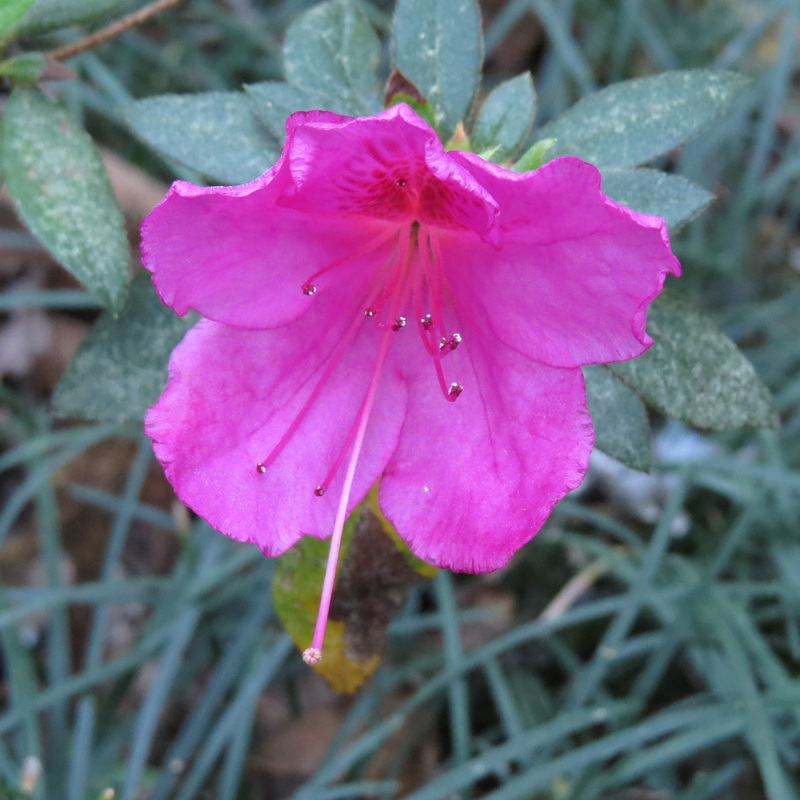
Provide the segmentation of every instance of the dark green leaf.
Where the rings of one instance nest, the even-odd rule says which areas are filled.
[[[682,144],[724,113],[750,82],[748,78],[732,72],[705,70],[685,70],[617,83],[582,99],[560,117],[540,130],[540,136],[559,140],[551,155],[572,154],[602,167],[631,167],[646,163]]]
[[[285,138],[285,123],[289,116],[296,111],[321,110],[334,110],[330,107],[336,103],[321,92],[298,88],[287,83],[271,82],[263,82],[244,86],[246,93],[251,99],[253,110],[279,142],[283,142]]]
[[[361,115],[376,113],[381,108],[381,95],[376,76],[376,70],[380,56],[380,42],[364,12],[353,0],[333,0],[316,6],[297,19],[288,29],[283,49],[284,66],[287,81],[295,87],[332,98],[329,110],[344,114]]]
[[[226,92],[209,92],[195,95],[162,95],[131,103],[124,108],[126,119],[138,136],[165,155],[194,169],[213,180],[226,184],[243,183],[254,179],[269,169],[279,157],[279,144],[253,112],[252,102],[244,93]]]
[[[643,471],[649,470],[652,457],[652,442],[647,411],[637,395],[609,372],[604,366],[595,365],[582,368],[586,380],[587,402],[595,427],[595,445],[608,455],[635,469]]]
[[[59,262],[99,296],[108,307],[115,311],[122,299],[128,282],[130,256],[124,220],[115,199],[102,163],[91,139],[70,117],[64,109],[48,100],[38,90],[18,87],[12,93],[5,111],[0,149],[0,162],[9,192],[22,219]]]
[[[483,55],[483,45],[479,10],[475,0],[399,0],[396,10],[394,33],[395,62],[398,69],[417,86],[433,107],[438,129],[443,139],[449,139],[458,123],[466,117],[476,92]]]
[[[651,169],[620,170],[616,169],[605,169],[603,173],[602,189],[614,200],[638,212],[662,217],[670,229],[677,227],[696,216],[714,199],[713,195],[682,177]]]
[[[648,313],[648,331],[656,343],[645,354],[631,361],[608,365],[611,370],[648,402],[658,409],[695,426],[706,429],[732,429],[747,426],[758,427],[777,427],[778,419],[769,392],[756,373],[752,365],[729,338],[719,331],[710,320],[696,313],[683,309],[673,300],[651,307]]]
[[[491,93],[482,107],[471,135],[471,145],[473,152],[479,153],[495,150],[490,158],[498,163],[514,157],[523,145],[531,129],[535,115],[536,101],[533,83],[530,73],[525,73],[497,86]]]
[[[25,35],[41,33],[77,23],[88,22],[106,17],[118,9],[125,10],[130,3],[119,0],[36,0],[23,17],[20,28],[20,33]],[[8,0],[2,0],[3,4]]]
[[[53,401],[55,411],[60,416],[120,423],[141,421],[146,411],[158,398],[166,383],[168,361],[171,352],[198,317],[192,312],[182,318],[161,303],[151,283],[149,275],[138,275],[132,283],[127,301],[117,320],[107,314],[100,318],[58,384]]]
[[[0,38],[11,31],[34,0],[4,0],[0,6]]]

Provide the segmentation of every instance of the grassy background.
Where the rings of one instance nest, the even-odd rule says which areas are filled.
[[[784,422],[781,431],[702,435],[659,419],[656,468],[646,477],[598,458],[582,491],[561,503],[546,529],[499,575],[464,577],[444,573],[419,589],[391,628],[387,661],[355,698],[336,698],[304,665],[276,623],[269,593],[273,563],[188,519],[175,506],[139,430],[110,427],[69,427],[50,418],[46,400],[67,354],[52,354],[82,336],[96,311],[0,208],[1,279],[3,331],[30,314],[51,332],[50,345],[5,378],[1,391],[4,453],[0,454],[0,635],[4,708],[0,720],[0,797],[13,797],[27,756],[43,763],[32,796],[57,800],[94,800],[112,786],[118,798],[336,798],[650,800],[797,798],[800,749],[800,280],[800,136],[797,81],[800,4],[786,0],[486,0],[487,88],[527,68],[535,75],[541,125],[586,93],[614,81],[674,68],[713,65],[747,72],[756,82],[734,112],[662,164],[717,194],[718,200],[703,216],[672,236],[685,270],[679,288],[687,301],[712,314],[746,351],[773,392]],[[61,86],[63,100],[105,146],[124,159],[119,185],[137,185],[126,207],[133,230],[160,184],[185,172],[153,156],[128,133],[118,109],[126,100],[160,93],[238,88],[242,82],[280,78],[280,41],[287,23],[314,3],[191,0],[150,24],[72,62],[79,78]],[[365,6],[379,31],[388,32],[391,8],[378,2]]]

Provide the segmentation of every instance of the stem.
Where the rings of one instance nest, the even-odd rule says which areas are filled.
[[[154,0],[139,10],[119,19],[94,33],[74,43],[57,48],[48,54],[53,60],[65,61],[83,52],[113,39],[177,4],[181,0]]]

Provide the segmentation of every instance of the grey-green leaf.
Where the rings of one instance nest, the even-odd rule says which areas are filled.
[[[279,142],[283,142],[285,138],[285,123],[289,116],[296,111],[321,110],[333,111],[337,102],[320,92],[299,88],[286,83],[274,82],[263,82],[244,86],[246,93],[251,100],[253,110]]]
[[[0,7],[0,37],[10,32],[28,8],[32,4],[33,0],[3,0],[3,4]]]
[[[165,386],[170,353],[198,318],[194,311],[181,318],[160,302],[148,275],[142,274],[132,281],[127,302],[117,320],[106,314],[100,318],[60,380],[53,398],[54,409],[59,416],[119,423],[130,422],[140,423],[147,409],[155,403]]]
[[[316,6],[298,18],[288,29],[283,49],[284,68],[288,82],[298,88],[330,97],[337,107],[328,109],[340,113],[354,115],[366,115],[375,113],[381,109],[381,99],[376,70],[380,57],[380,42],[363,9],[352,0],[332,0]]]
[[[675,301],[660,302],[648,311],[648,331],[655,343],[646,353],[631,361],[609,365],[610,369],[645,400],[661,411],[702,429],[733,429],[743,427],[777,427],[778,419],[769,391],[757,375],[752,365],[739,350],[731,339],[718,330],[710,320],[699,314],[683,309]]]
[[[130,257],[125,223],[110,186],[107,175],[92,140],[71,118],[63,108],[47,99],[37,89],[17,87],[12,93],[5,110],[0,148],[0,169],[19,215],[34,234],[58,261],[99,297],[113,311],[121,304],[129,278]]]
[[[540,131],[540,138],[555,138],[559,141],[550,156],[571,154],[602,167],[631,167],[646,163],[684,143],[724,113],[750,82],[747,77],[727,71],[701,70],[670,71],[656,76],[620,82],[586,97]]]
[[[645,168],[626,170],[608,168],[603,170],[602,189],[614,200],[638,212],[659,216],[664,219],[671,230],[694,218],[714,199],[714,195],[697,186],[683,177]]]
[[[119,0],[35,0],[21,21],[20,33],[24,35],[37,34],[74,24],[97,20],[108,16],[117,10],[126,10],[130,3]]]
[[[645,407],[637,395],[603,366],[594,365],[582,368],[586,381],[587,403],[594,423],[596,447],[610,456],[635,469],[642,471],[649,470],[652,458],[652,440],[647,412]]]
[[[497,86],[490,94],[480,111],[471,135],[471,148],[476,154],[498,148],[492,156],[493,161],[501,162],[513,158],[524,144],[533,124],[536,108],[536,101],[532,77],[527,72]]]
[[[129,103],[124,110],[127,121],[139,137],[165,155],[191,167],[212,180],[225,184],[243,183],[254,179],[269,169],[279,157],[279,143],[254,113],[252,103],[245,94],[234,92],[209,92],[195,95],[163,95]]]
[[[466,117],[476,93],[483,56],[483,45],[479,10],[475,0],[399,0],[396,9],[394,28],[394,49],[396,66],[422,93],[432,105],[440,134],[445,140],[451,136],[458,122]]]

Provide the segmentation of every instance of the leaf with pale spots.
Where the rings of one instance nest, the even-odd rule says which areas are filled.
[[[313,667],[337,692],[353,693],[379,666],[387,641],[388,625],[403,606],[410,587],[435,573],[435,569],[415,558],[397,536],[388,532],[389,523],[372,511],[374,500],[368,499],[355,510],[345,525],[335,587],[320,662]],[[304,537],[290,550],[278,558],[273,587],[273,596],[278,617],[300,650],[305,650],[312,641],[329,548],[329,541],[321,541],[313,537]]]
[[[396,66],[424,95],[433,107],[437,129],[444,141],[452,136],[458,122],[466,118],[476,93],[483,57],[483,44],[479,9],[475,0],[399,0],[395,11],[394,48]]]
[[[129,279],[130,254],[124,219],[115,199],[106,173],[92,140],[72,119],[65,109],[49,100],[39,90],[17,86],[12,93],[5,110],[0,148],[0,169],[19,215],[34,234],[59,262],[99,297],[111,311],[116,311],[121,304]]]
[[[549,156],[575,155],[600,167],[632,167],[647,163],[684,143],[725,113],[751,82],[747,77],[728,71],[699,69],[667,72],[659,75],[619,82],[584,98],[539,131],[539,138],[554,137],[559,141]]]
[[[53,397],[54,411],[58,416],[118,423],[133,422],[139,424],[148,408],[155,403],[167,380],[167,364],[172,350],[198,318],[194,311],[181,318],[162,304],[152,285],[149,274],[140,274],[132,282],[126,303],[117,319],[108,314],[100,318],[60,380]]]
[[[646,408],[635,392],[626,386],[602,365],[592,365],[583,368],[586,383],[587,403],[595,428],[595,446],[607,454],[634,469],[648,472],[652,457],[652,440]]]
[[[666,414],[703,429],[733,429],[743,427],[777,427],[779,421],[770,393],[751,364],[730,338],[718,330],[712,321],[701,315],[683,308],[673,298],[660,298],[648,311],[648,332],[654,340],[653,347],[632,361],[608,365],[611,370],[647,402]]]

